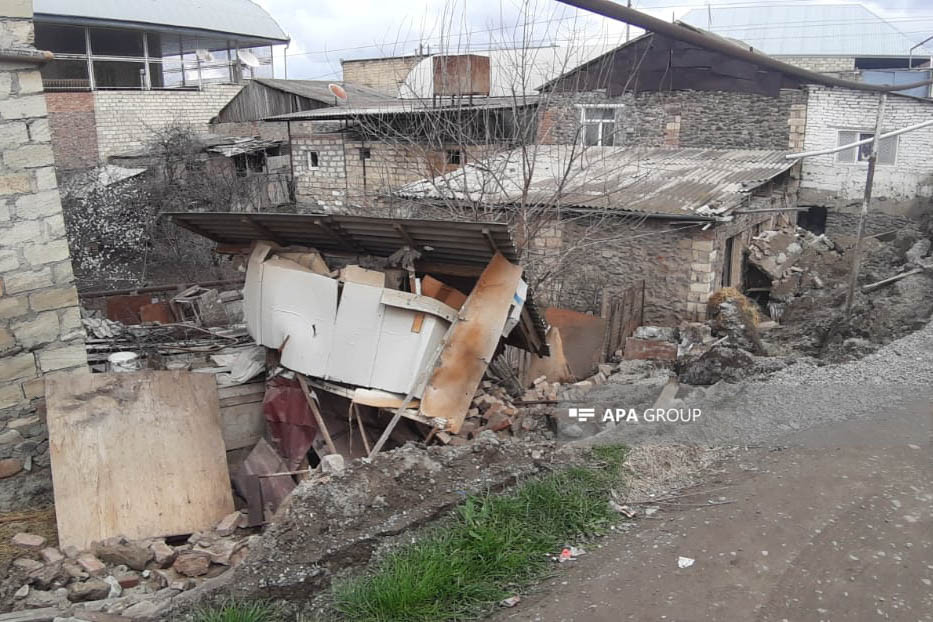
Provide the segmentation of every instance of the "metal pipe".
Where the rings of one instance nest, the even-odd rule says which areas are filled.
[[[845,80],[803,69],[783,62],[766,55],[753,52],[726,41],[684,27],[677,24],[668,23],[635,10],[607,0],[557,0],[562,3],[616,20],[640,27],[648,31],[717,52],[790,75],[811,83],[842,87],[855,90],[877,92],[897,92],[933,84],[933,80],[894,86],[870,84]]]
[[[32,64],[44,64],[54,59],[52,52],[26,49],[21,50],[13,48],[0,48],[0,61],[29,63]]]
[[[874,135],[873,137],[860,140],[841,146],[819,150],[786,155],[785,159],[796,159],[824,155],[828,155],[870,143],[874,140]],[[881,140],[896,136],[912,131],[933,125],[933,119],[922,122],[886,133],[880,135],[877,139]]]

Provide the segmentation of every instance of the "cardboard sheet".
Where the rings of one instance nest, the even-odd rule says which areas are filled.
[[[134,539],[186,534],[209,529],[234,509],[220,420],[217,390],[213,375],[176,371],[146,371],[131,373],[84,374],[62,373],[46,376],[47,417],[55,502],[60,545],[87,549],[91,542],[121,535]]]

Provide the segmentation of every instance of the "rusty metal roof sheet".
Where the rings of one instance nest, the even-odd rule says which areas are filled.
[[[482,162],[465,166],[447,175],[408,184],[395,193],[409,199],[449,200],[490,205],[510,205],[520,202],[529,170],[530,174],[526,202],[533,204],[640,213],[657,216],[714,219],[724,216],[741,205],[751,191],[791,168],[796,162],[785,160],[783,151],[668,148],[587,147],[564,145],[528,147],[527,162],[521,149],[506,152]]]
[[[427,264],[485,267],[497,251],[513,263],[519,264],[519,255],[507,224],[471,222],[387,218],[327,214],[235,213],[184,212],[164,214],[175,223],[197,234],[223,244],[242,245],[261,239],[273,241],[284,246],[297,245],[312,247],[323,253],[345,254],[353,253],[386,257],[406,246],[414,246],[421,254],[421,261]],[[526,308],[541,346],[535,349],[546,351],[546,323],[534,304],[529,291]]]

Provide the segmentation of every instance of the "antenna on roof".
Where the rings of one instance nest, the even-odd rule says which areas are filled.
[[[344,88],[337,84],[332,83],[327,86],[330,91],[336,98],[344,101],[348,101],[348,96]]]
[[[250,50],[241,49],[237,51],[237,55],[240,61],[244,64],[248,66],[253,68],[257,67],[261,64],[258,59]]]
[[[213,62],[214,58],[212,54],[209,50],[205,49],[196,49],[196,55],[197,59],[202,62]]]

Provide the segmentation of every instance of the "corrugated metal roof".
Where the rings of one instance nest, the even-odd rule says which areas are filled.
[[[926,37],[915,40],[890,23],[859,4],[799,4],[789,5],[767,5],[740,7],[717,7],[692,9],[680,20],[722,36],[740,40],[771,56],[908,56],[910,48]],[[923,55],[932,54],[929,49],[918,48],[914,54]]]
[[[507,225],[502,223],[383,218],[329,214],[306,214],[178,212],[163,214],[178,225],[206,238],[225,244],[244,245],[260,239],[271,240],[284,246],[293,245],[312,247],[323,253],[347,254],[352,253],[387,257],[406,246],[414,245],[421,254],[420,262],[484,268],[497,251],[513,263],[519,264],[519,256]],[[541,345],[534,347],[530,339],[526,346],[532,349],[546,348],[546,323],[535,305],[529,291],[525,306],[535,330],[536,341]]]
[[[467,165],[447,175],[406,185],[395,194],[408,198],[455,200],[493,205],[510,205],[521,200],[527,170],[532,171],[527,201],[536,204],[642,213],[651,215],[714,218],[725,215],[741,204],[749,192],[793,166],[794,162],[785,160],[784,152],[756,150],[718,150],[695,148],[670,149],[660,148],[588,147],[581,153],[579,146],[556,145],[533,147],[529,155],[532,164],[524,164],[522,150],[513,150],[474,165]]]
[[[504,109],[522,106],[536,105],[538,96],[522,96],[517,98],[507,97],[475,97],[472,101],[466,100],[453,104],[443,104],[433,105],[431,99],[403,99],[389,98],[377,104],[366,106],[336,106],[306,111],[302,111],[269,117],[263,120],[270,121],[333,120],[372,115],[393,115],[428,111],[432,112],[477,109]],[[353,103],[352,97],[349,103]]]
[[[328,87],[334,81],[306,80],[295,80],[256,78],[252,81],[274,89],[331,105],[335,104],[336,98]],[[363,106],[376,105],[382,102],[394,100],[394,98],[374,89],[364,86],[351,83],[337,82],[348,94],[348,103],[357,106]]]
[[[105,22],[124,22],[211,31],[285,42],[288,37],[268,12],[250,0],[34,0],[34,11],[36,15],[56,16]]]

